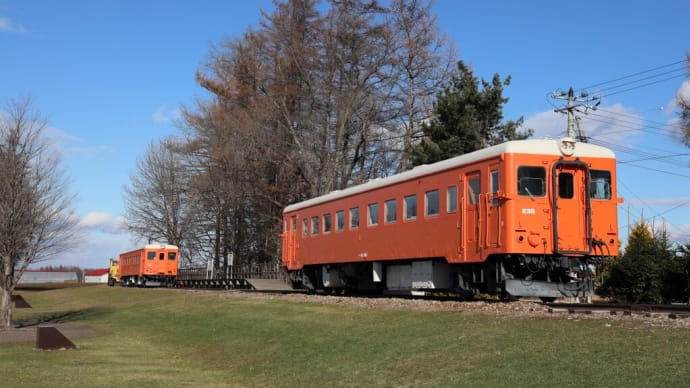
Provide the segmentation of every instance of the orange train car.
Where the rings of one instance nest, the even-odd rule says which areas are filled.
[[[141,248],[120,254],[119,259],[119,273],[120,281],[122,286],[138,286],[142,287],[151,286],[172,286],[174,283],[178,274],[179,250],[177,246],[166,244],[149,244]]]
[[[617,197],[615,154],[606,148],[565,138],[560,140],[554,139],[512,141],[339,191],[288,206],[283,211],[282,262],[295,286],[311,289],[356,289],[407,292],[438,290],[450,290],[465,294],[489,293],[507,296],[533,296],[548,300],[563,296],[586,297],[593,293],[593,266],[618,253],[619,240],[616,207],[622,200]]]

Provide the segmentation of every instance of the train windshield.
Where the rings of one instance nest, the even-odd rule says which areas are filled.
[[[168,255],[168,259],[171,260],[175,260],[176,258],[176,253],[174,252],[169,252]]]
[[[156,253],[154,252],[148,252],[147,255],[147,259],[150,260],[154,260],[156,256]]]
[[[610,171],[602,170],[591,170],[590,198],[594,199],[607,200],[611,199],[611,175]]]
[[[534,197],[543,197],[546,193],[546,171],[544,167],[521,166],[522,167],[518,167],[518,194],[520,195]]]

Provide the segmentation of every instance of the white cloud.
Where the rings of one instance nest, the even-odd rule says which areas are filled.
[[[99,268],[106,268],[109,262],[109,258],[118,258],[119,254],[136,248],[132,238],[129,234],[106,234],[91,231],[87,233],[79,246],[70,251],[63,254],[46,264],[73,266],[92,269]]]
[[[97,268],[107,268],[109,258],[117,258],[119,254],[136,248],[139,244],[133,236],[122,227],[124,221],[123,217],[100,211],[91,211],[78,222],[82,235],[78,245],[71,250],[56,257],[47,264],[73,266],[92,269]]]
[[[110,213],[97,211],[93,211],[88,213],[85,217],[80,220],[79,225],[84,231],[97,231],[109,234],[122,234],[127,233],[124,227],[124,217],[120,216],[114,216]]]
[[[686,100],[686,101],[690,101],[690,80],[685,80],[678,90],[676,95]]]
[[[667,116],[671,116],[675,115],[676,111],[679,107],[677,100],[679,97],[687,101],[690,101],[690,80],[685,80],[679,87],[676,92],[673,98],[663,107],[660,108],[663,109]]]
[[[589,110],[587,114],[577,114],[582,118],[581,127],[585,135],[594,141],[603,144],[621,144],[626,143],[643,128],[642,118],[631,110],[619,104],[606,107],[601,107],[596,110]],[[522,128],[530,128],[535,130],[533,138],[560,138],[566,136],[568,124],[566,114],[549,111],[541,112],[526,118]]]
[[[553,138],[565,137],[567,130],[567,119],[563,114],[557,113],[552,110],[541,112],[526,118],[523,124],[523,128],[530,128],[535,131],[533,137],[536,138],[544,138],[548,137]]]
[[[666,230],[668,233],[670,238],[669,239],[671,243],[683,243],[690,242],[690,224],[679,224],[672,221],[663,217],[657,217],[659,218],[646,219],[646,221],[653,230]]]
[[[165,105],[160,105],[155,111],[152,115],[152,119],[154,123],[160,125],[169,124],[179,118],[181,114],[179,109],[170,109]]]
[[[675,225],[670,225],[668,230],[671,236],[671,240],[677,242],[685,243],[690,242],[690,224],[686,224],[682,225],[673,226]]]
[[[124,218],[100,211],[91,211],[79,221],[78,225],[83,235],[77,246],[70,250],[61,254],[46,264],[71,266],[90,269],[107,267],[109,258],[117,258],[120,253],[136,248],[136,239],[122,227]]]
[[[70,146],[63,149],[65,153],[70,154],[74,154],[79,155],[86,159],[104,159],[104,156],[114,154],[114,150],[113,147],[106,145],[99,145],[95,146],[87,147],[74,146]]]
[[[667,136],[668,136],[675,142],[682,143],[684,135],[681,130],[679,114],[679,109],[680,107],[677,101],[678,98],[682,98],[686,101],[690,102],[690,80],[685,80],[680,86],[676,92],[675,97],[668,102],[665,107],[660,107],[664,111],[668,119],[665,126]]]
[[[80,138],[58,128],[52,127],[46,127],[46,135],[63,155],[78,155],[86,159],[94,159],[98,158],[102,159],[106,156],[114,153],[113,147],[106,145],[84,146],[85,141]]]
[[[611,106],[603,107],[584,116],[582,120],[586,136],[590,137],[594,140],[599,140],[614,144],[630,143],[632,137],[639,134],[643,127],[643,121],[642,117],[633,111],[620,104],[615,104]]]
[[[0,31],[14,33],[22,33],[27,32],[26,28],[18,24],[13,22],[10,18],[4,17],[0,17]]]

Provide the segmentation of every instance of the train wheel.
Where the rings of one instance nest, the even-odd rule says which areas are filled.
[[[556,299],[556,297],[540,297],[540,300],[545,303],[551,303],[555,301]]]

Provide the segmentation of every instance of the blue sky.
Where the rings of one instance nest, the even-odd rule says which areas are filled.
[[[148,143],[180,131],[174,126],[181,105],[190,106],[205,93],[195,82],[195,73],[207,58],[212,45],[242,34],[249,26],[258,26],[262,10],[272,11],[272,1],[158,1],[0,1],[0,102],[31,94],[37,108],[49,118],[51,135],[62,152],[72,191],[78,195],[75,207],[85,231],[85,239],[78,249],[54,260],[53,264],[77,265],[90,268],[105,266],[108,258],[136,245],[117,225],[123,214],[122,190]],[[460,58],[471,65],[478,76],[488,79],[495,73],[513,78],[504,95],[511,99],[504,109],[507,120],[523,116],[527,127],[535,128],[537,137],[562,135],[566,127],[566,117],[552,112],[556,102],[547,96],[556,89],[582,88],[681,61],[690,47],[690,33],[687,28],[690,2],[669,0],[613,2],[505,1],[472,1],[438,0],[434,6],[441,32],[456,43]],[[642,216],[658,225],[664,221],[675,239],[690,241],[690,149],[680,145],[674,135],[672,100],[678,91],[690,96],[682,63],[622,81],[617,84],[675,69],[670,80],[659,82],[664,76],[649,79],[654,84],[615,94],[608,84],[588,90],[593,93],[602,92],[601,110],[584,118],[584,129],[594,139],[611,143],[619,159],[619,195],[626,199],[619,212],[620,231],[625,236],[628,214],[634,222]]]

